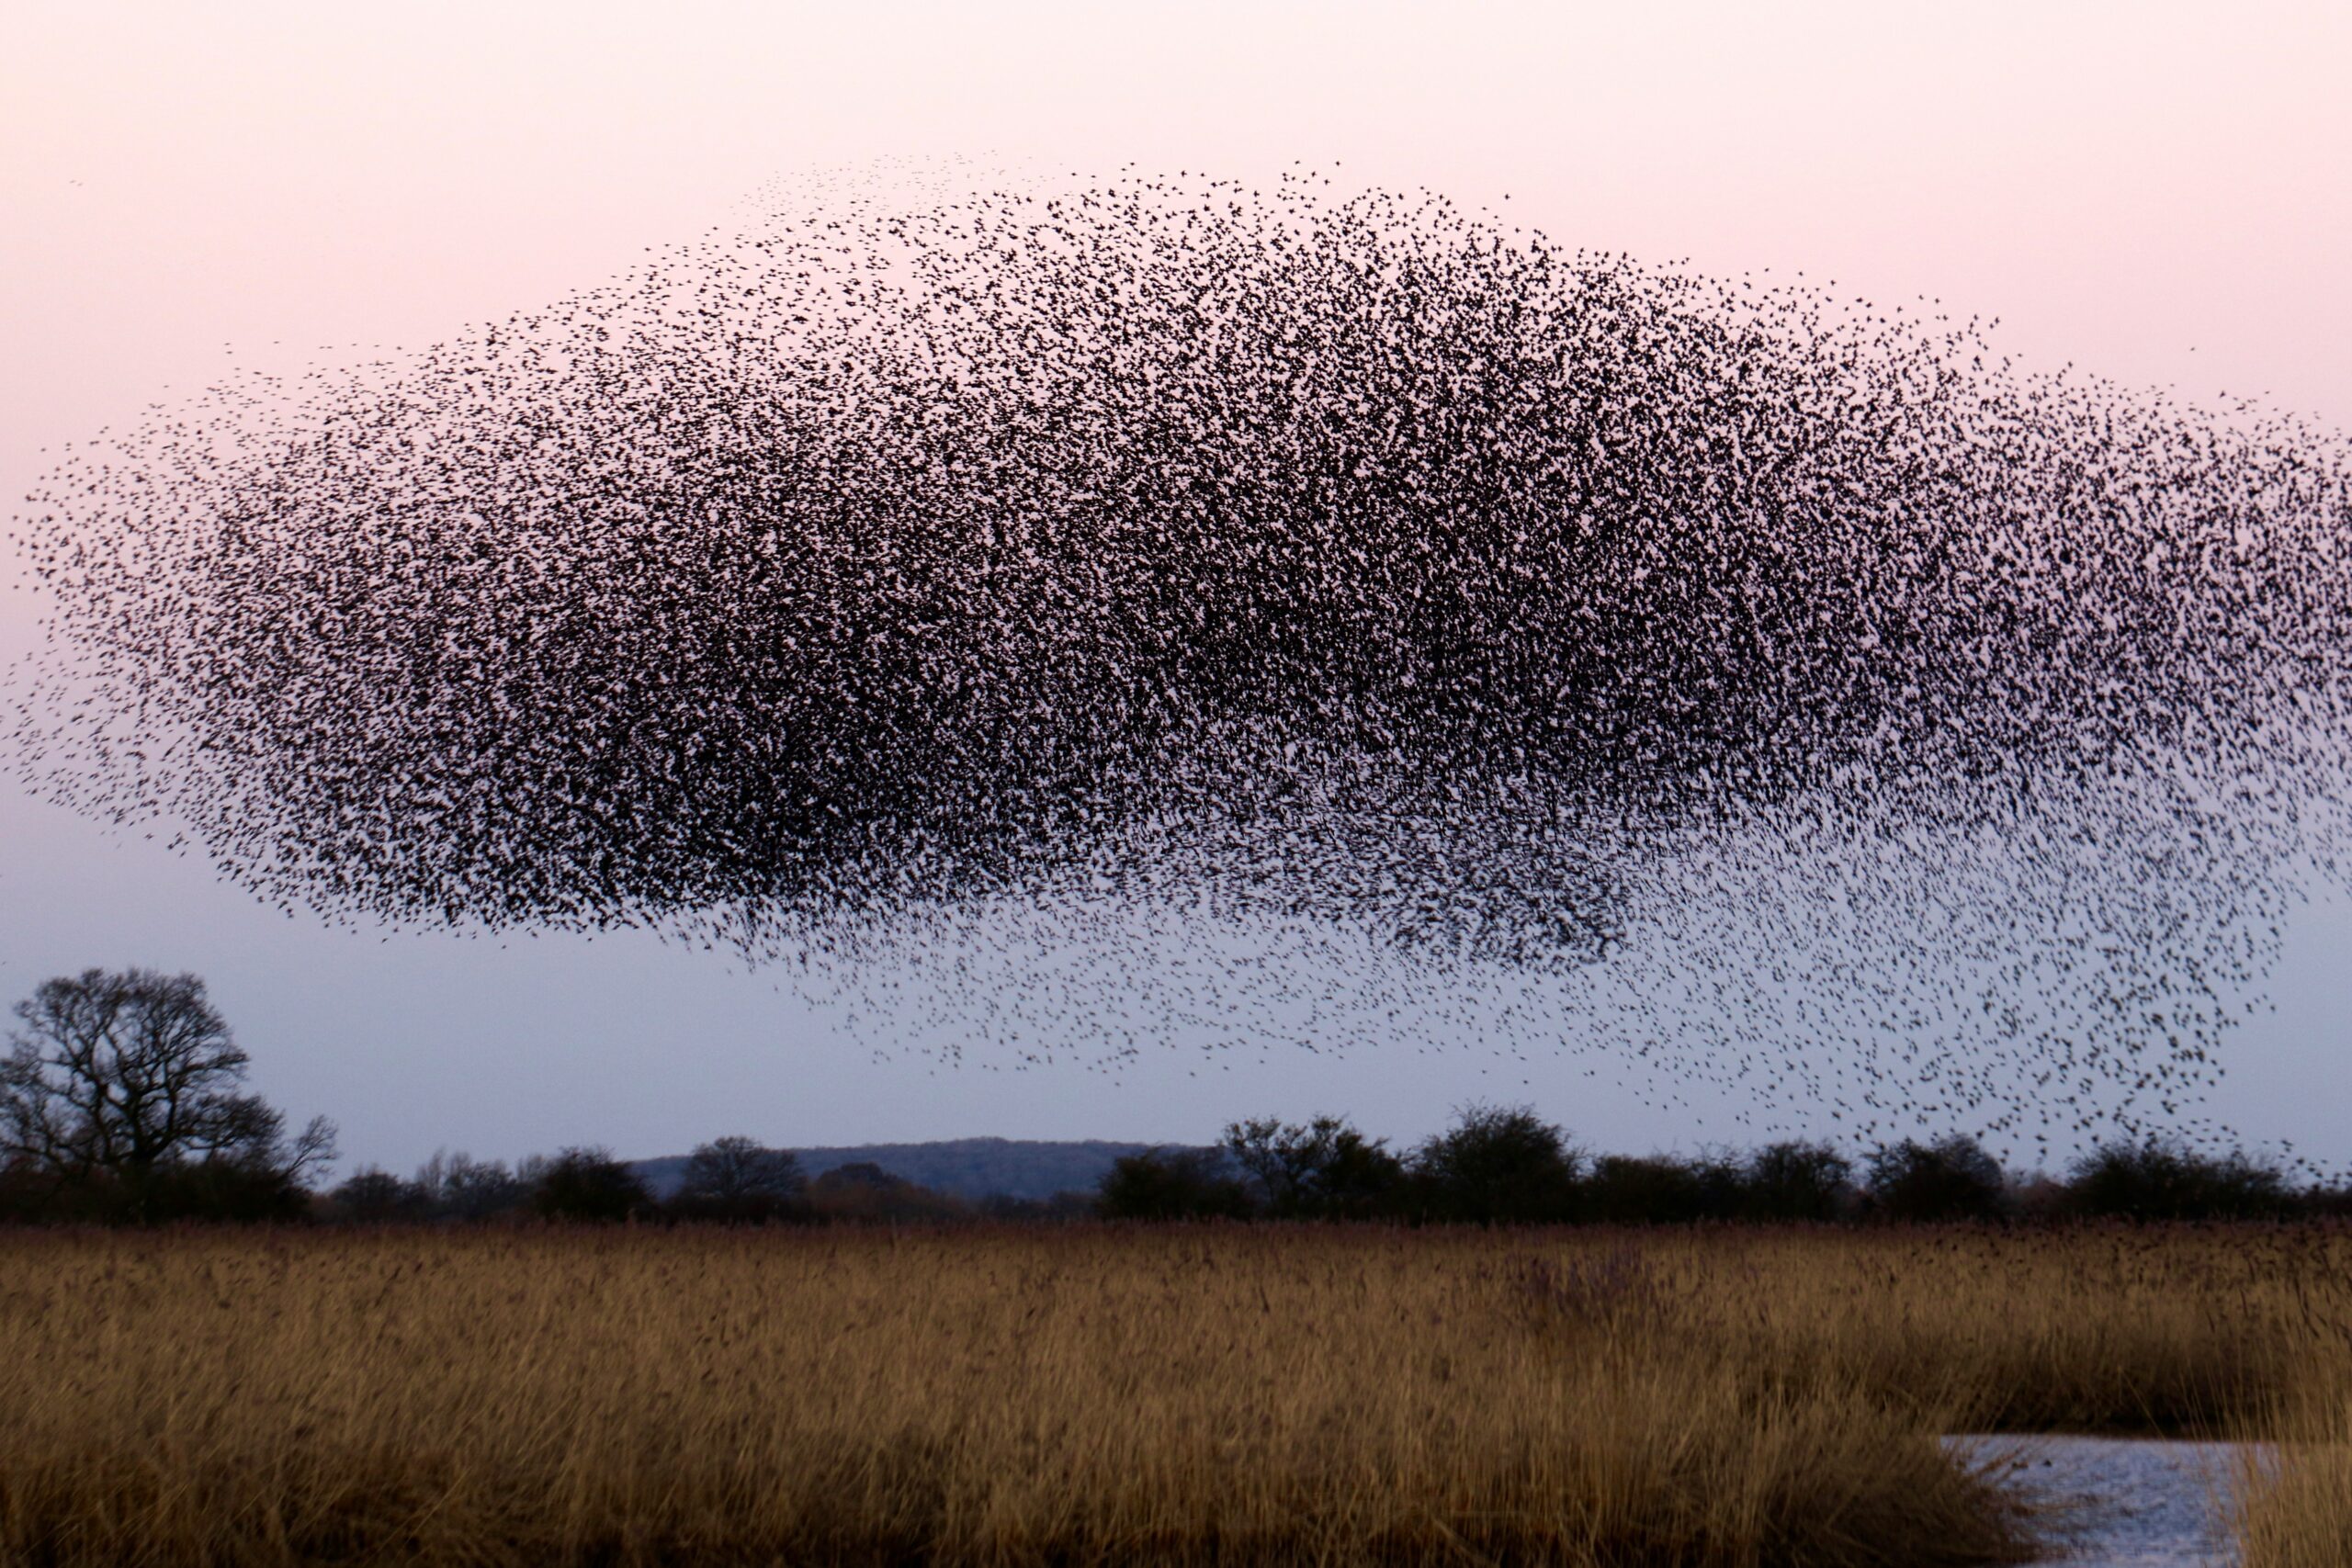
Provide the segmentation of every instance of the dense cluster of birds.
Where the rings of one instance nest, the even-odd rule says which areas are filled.
[[[1872,1125],[1908,1113],[1999,1127],[2188,1111],[2278,948],[2279,915],[2331,862],[2343,811],[2352,601],[2352,459],[2342,438],[2253,408],[2202,413],[2072,374],[2029,375],[1992,351],[1982,321],[1577,250],[1426,193],[1348,195],[1317,171],[1244,183],[1135,173],[892,199],[843,189],[659,255],[610,283],[401,357],[235,383],[66,455],[15,531],[53,607],[52,638],[17,722],[23,769],[85,810],[170,818],[228,874],[288,904],[353,919],[532,929],[645,926],[718,938],[984,1035],[1123,1050],[1190,1030],[1332,1046],[1453,1024],[1506,1052],[1586,1043],[1761,1095],[1823,1097]]]

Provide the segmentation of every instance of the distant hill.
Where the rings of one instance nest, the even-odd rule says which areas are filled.
[[[794,1148],[804,1173],[811,1179],[842,1165],[866,1161],[918,1185],[968,1199],[1001,1196],[1044,1200],[1064,1191],[1092,1191],[1118,1158],[1169,1145],[1101,1141],[1057,1142],[979,1137],[940,1142]],[[657,1195],[666,1197],[679,1185],[687,1156],[680,1155],[630,1162]]]

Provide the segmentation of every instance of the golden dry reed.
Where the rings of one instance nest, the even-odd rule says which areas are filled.
[[[2246,1457],[2240,1465],[2235,1521],[2245,1568],[2342,1568],[2352,1562],[2352,1325],[2335,1314],[2316,1311],[2307,1355],[2291,1370],[2261,1427],[2276,1445]],[[2341,1288],[2344,1280],[2340,1271],[2331,1282]]]
[[[1159,1562],[1961,1563],[2026,1556],[2032,1520],[1936,1442],[1948,1430],[2180,1427],[2228,1432],[2269,1417],[2321,1344],[2346,1364],[2340,1302],[2315,1301],[2311,1281],[2343,1278],[2352,1236],[2319,1230],[1983,1232],[1475,1232],[1267,1226],[1121,1229],[232,1232],[0,1235],[0,1562],[15,1564],[907,1562],[1052,1564]],[[2250,1540],[2294,1506],[2282,1485],[2248,1504]]]

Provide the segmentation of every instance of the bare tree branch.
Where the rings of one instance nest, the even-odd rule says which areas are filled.
[[[241,1088],[249,1061],[194,975],[91,969],[77,976],[50,979],[14,1010],[17,1024],[0,1070],[0,1156],[61,1180],[111,1180],[128,1192],[135,1212],[158,1169],[193,1165],[223,1168],[293,1188],[303,1176],[334,1157],[334,1128],[320,1117],[288,1143],[283,1113]]]

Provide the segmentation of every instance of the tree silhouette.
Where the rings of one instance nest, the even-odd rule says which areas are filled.
[[[1879,1213],[1893,1220],[1933,1222],[1992,1218],[2004,1208],[2006,1182],[2000,1164],[1972,1138],[1956,1133],[1927,1145],[1908,1139],[1873,1150],[1867,1164],[1870,1200]]]
[[[1851,1162],[1828,1145],[1782,1140],[1756,1150],[1747,1160],[1744,1212],[1747,1217],[1778,1221],[1826,1221],[1838,1216],[1851,1196]]]
[[[1119,1158],[1098,1190],[1097,1209],[1106,1219],[1159,1220],[1249,1217],[1252,1207],[1248,1188],[1227,1172],[1226,1154],[1220,1149],[1165,1148]]]
[[[628,1166],[602,1145],[566,1146],[537,1169],[532,1195],[533,1208],[544,1218],[576,1221],[618,1221],[650,1208],[652,1199],[641,1180]]]
[[[1542,1120],[1531,1107],[1471,1106],[1460,1110],[1454,1126],[1423,1143],[1415,1168],[1430,1217],[1488,1224],[1555,1223],[1575,1217],[1581,1157],[1568,1144],[1563,1129]]]
[[[765,1147],[749,1136],[729,1135],[696,1146],[686,1162],[681,1186],[672,1201],[673,1210],[683,1218],[755,1222],[798,1212],[808,1186],[796,1156],[789,1151]]]
[[[2071,1169],[2071,1203],[2081,1213],[2143,1220],[2276,1218],[2293,1203],[2279,1169],[2235,1153],[2224,1156],[2203,1154],[2179,1144],[2151,1138],[2136,1143],[2104,1143],[2076,1160]]]
[[[1305,1124],[1287,1124],[1273,1117],[1231,1122],[1224,1131],[1224,1147],[1261,1189],[1269,1214],[1283,1218],[1365,1218],[1379,1213],[1394,1203],[1404,1177],[1402,1162],[1380,1140],[1369,1138],[1340,1117],[1320,1116]]]
[[[251,1213],[286,1208],[300,1198],[303,1177],[334,1156],[334,1128],[319,1117],[288,1140],[283,1113],[241,1088],[249,1062],[194,974],[169,976],[140,969],[113,972],[92,968],[76,976],[51,978],[14,1009],[18,1024],[0,1070],[0,1156],[45,1181],[54,1198],[96,1216],[147,1221],[186,1213]]]

